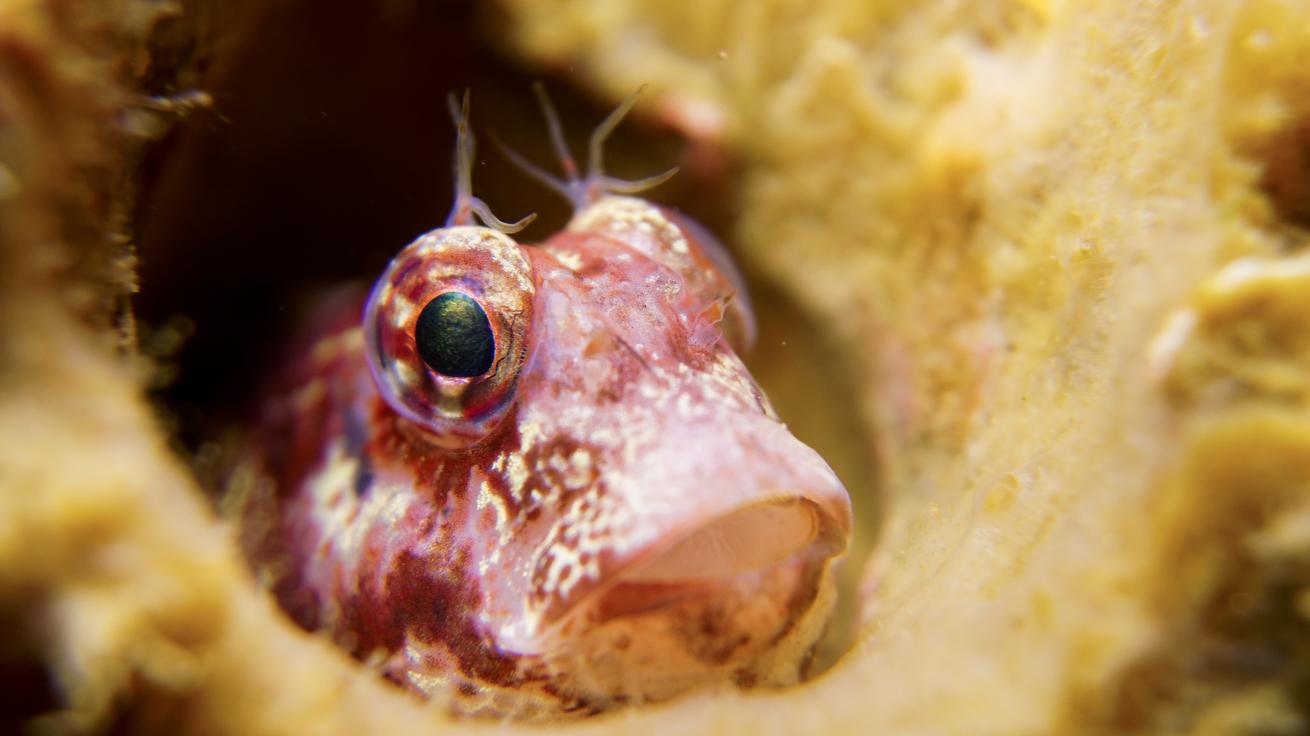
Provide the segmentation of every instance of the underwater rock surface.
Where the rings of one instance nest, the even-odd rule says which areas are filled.
[[[736,241],[750,267],[765,272],[823,324],[859,382],[851,401],[874,432],[884,521],[863,585],[864,612],[855,647],[821,677],[797,689],[767,693],[722,692],[568,727],[641,733],[1301,733],[1310,714],[1310,270],[1305,259],[1310,208],[1310,3],[1293,0],[1135,2],[839,3],[512,0],[494,23],[506,48],[544,69],[560,68],[615,99],[648,82],[647,107],[708,151],[725,150],[740,161],[742,190]],[[224,18],[220,5],[188,6],[164,33],[156,2],[53,3],[28,0],[0,5],[0,242],[0,609],[19,650],[55,674],[47,727],[219,733],[436,733],[483,729],[409,700],[321,640],[292,628],[260,592],[142,399],[142,366],[118,347],[131,342],[124,298],[134,288],[130,216],[139,135],[122,122],[141,106],[134,92],[155,74],[188,75],[191,44]]]

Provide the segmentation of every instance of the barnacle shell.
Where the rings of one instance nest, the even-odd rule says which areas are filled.
[[[1302,684],[1310,664],[1307,570],[1310,565],[1310,417],[1303,268],[1310,150],[1310,3],[1299,0],[1140,2],[740,2],[510,0],[494,28],[501,41],[535,65],[557,64],[616,98],[649,81],[651,109],[707,144],[726,147],[743,161],[739,241],[748,260],[824,323],[861,379],[849,401],[875,434],[887,520],[866,575],[865,616],[855,649],[810,685],[765,695],[721,693],[581,726],[639,733],[743,732],[894,733],[1295,732],[1306,728]],[[141,44],[161,9],[158,3],[18,0],[0,6],[0,605],[13,649],[52,671],[67,708],[44,723],[84,728],[120,719],[131,729],[211,733],[425,733],[465,729],[389,688],[329,646],[292,628],[260,594],[145,407],[133,361],[114,351],[129,324],[121,305],[134,285],[129,233],[137,114],[127,90],[157,74],[187,74],[226,6],[197,3],[155,34],[155,58]]]

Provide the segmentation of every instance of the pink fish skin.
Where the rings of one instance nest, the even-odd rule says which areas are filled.
[[[320,630],[403,686],[448,702],[459,713],[538,719],[599,712],[619,705],[660,701],[697,688],[795,683],[833,605],[832,561],[846,548],[852,518],[847,493],[823,459],[788,432],[734,350],[747,346],[755,330],[739,277],[706,233],[680,216],[638,198],[600,194],[580,208],[565,230],[538,245],[522,245],[496,229],[460,223],[427,233],[398,253],[368,296],[340,297],[326,310],[264,399],[247,458],[269,492],[251,494],[244,513],[248,551],[287,612],[306,629]],[[472,378],[444,375],[425,362],[416,334],[424,306],[450,291],[473,299],[486,315],[495,349],[488,370]]]

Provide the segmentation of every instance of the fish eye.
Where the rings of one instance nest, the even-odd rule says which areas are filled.
[[[466,447],[489,435],[514,403],[519,379],[534,344],[532,326],[536,291],[531,260],[516,242],[499,231],[482,227],[459,226],[430,231],[400,251],[376,282],[363,312],[364,346],[372,379],[385,403],[403,419],[423,430],[432,443],[449,448]]]
[[[415,323],[414,338],[416,351],[424,363],[434,371],[445,376],[457,378],[470,378],[484,375],[491,369],[495,353],[495,339],[486,311],[474,298],[457,291],[447,291],[430,300],[422,310]]]

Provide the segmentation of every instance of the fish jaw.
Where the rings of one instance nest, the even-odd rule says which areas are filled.
[[[807,652],[821,632],[833,602],[832,560],[845,549],[851,515],[844,489],[821,460],[771,419],[740,416],[723,421],[688,422],[681,433],[665,436],[625,472],[604,477],[602,490],[571,505],[537,545],[524,550],[531,574],[519,595],[520,615],[505,619],[495,636],[503,646],[539,657],[557,682],[565,682],[589,700],[600,704],[659,701],[696,688],[731,685],[786,685],[798,681]],[[601,509],[592,517],[584,509]]]
[[[489,712],[525,717],[552,710],[552,696],[599,711],[621,704],[662,701],[691,690],[727,686],[783,686],[798,681],[809,650],[822,632],[834,599],[832,563],[845,549],[851,525],[849,499],[828,466],[774,419],[733,410],[683,422],[680,432],[652,431],[650,444],[630,444],[644,419],[626,413],[624,426],[632,431],[621,446],[606,447],[603,431],[593,444],[557,444],[544,454],[529,454],[524,466],[538,478],[549,465],[587,481],[579,486],[526,487],[515,509],[502,498],[471,501],[458,548],[467,549],[468,578],[478,580],[477,628],[500,656],[514,659],[518,673],[550,683],[551,696],[524,687],[510,697],[485,693]],[[480,472],[470,476],[470,500],[492,491]],[[582,453],[598,466],[595,474],[566,466]],[[634,462],[615,463],[627,452]]]
[[[844,551],[850,530],[850,506],[844,488],[820,458],[771,418],[734,411],[687,417],[653,416],[630,410],[613,419],[624,430],[619,443],[609,445],[604,431],[582,452],[603,465],[588,485],[554,501],[559,511],[527,533],[514,535],[515,546],[497,555],[521,572],[501,594],[508,604],[489,607],[514,613],[489,620],[500,644],[513,652],[538,653],[558,648],[561,629],[576,632],[579,617],[594,623],[675,604],[680,598],[702,596],[722,585],[739,586],[783,568],[831,559]],[[675,425],[677,429],[642,431],[651,422]],[[604,462],[627,457],[631,462]]]

